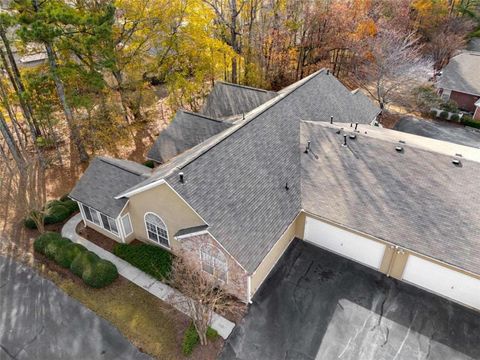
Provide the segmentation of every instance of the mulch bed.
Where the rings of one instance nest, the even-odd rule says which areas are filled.
[[[108,251],[113,253],[113,249],[118,242],[117,242],[98,232],[90,228],[85,226],[83,222],[80,222],[77,227],[76,230],[78,234],[88,240],[102,248]]]

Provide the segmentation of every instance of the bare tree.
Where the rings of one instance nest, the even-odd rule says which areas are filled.
[[[356,76],[357,80],[362,87],[369,92],[383,110],[387,104],[393,101],[401,103],[406,95],[410,94],[412,89],[427,80],[429,71],[431,68],[431,61],[422,55],[422,46],[419,42],[419,37],[413,32],[405,34],[396,30],[385,29],[380,31],[373,37],[366,40],[365,44],[362,44],[363,49],[361,58],[364,59],[359,65],[357,69]]]
[[[214,312],[235,314],[241,310],[241,305],[232,296],[228,295],[222,287],[220,281],[214,278],[209,274],[201,270],[195,262],[187,257],[176,257],[173,263],[171,277],[173,285],[185,296],[175,300],[182,303],[192,320],[200,339],[202,345],[207,345],[207,338],[206,334],[212,320],[212,316]]]

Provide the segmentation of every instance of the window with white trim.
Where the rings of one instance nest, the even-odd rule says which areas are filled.
[[[119,234],[117,225],[115,219],[112,218],[86,205],[82,204],[82,208],[85,215],[85,219],[108,231],[116,235]]]
[[[122,217],[122,223],[125,235],[126,236],[128,236],[133,232],[133,228],[131,222],[130,216],[131,215],[127,214]]]
[[[169,247],[168,233],[166,225],[160,217],[152,213],[147,213],[145,216],[145,223],[148,237],[150,240],[167,247]]]
[[[206,272],[212,275],[216,278],[226,283],[227,279],[228,267],[226,258],[223,252],[216,247],[210,244],[204,244],[200,250],[202,269]]]

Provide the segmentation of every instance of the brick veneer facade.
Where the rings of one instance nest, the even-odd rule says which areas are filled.
[[[200,250],[203,245],[208,244],[215,247],[224,254],[228,265],[228,277],[227,282],[224,287],[226,291],[233,295],[243,302],[248,302],[248,273],[226,252],[210,234],[203,234],[195,235],[186,238],[178,239],[180,246],[176,245],[176,247],[172,249],[175,254],[181,256],[186,256],[194,261],[201,267],[201,263]]]

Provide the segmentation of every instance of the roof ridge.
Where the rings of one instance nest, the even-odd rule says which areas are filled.
[[[225,122],[219,119],[218,119],[201,114],[190,111],[184,109],[180,109],[177,111],[181,111],[184,113],[195,116],[203,118],[207,120],[213,121],[218,123],[222,123],[225,124]]]
[[[237,87],[251,90],[261,92],[267,93],[271,92],[276,93],[275,91],[265,90],[266,89],[257,88],[245,85],[232,83],[224,81],[219,80],[214,83],[218,83],[234,87]]]
[[[118,164],[111,161],[112,160],[125,161],[129,161],[131,160],[128,160],[112,158],[104,156],[98,156],[94,159],[98,159],[103,162],[120,169],[127,172],[135,175],[140,176],[144,175],[146,173],[140,173],[124,167]],[[142,164],[131,161],[138,165],[142,165]]]
[[[280,94],[265,103],[245,114],[245,119],[241,123],[239,122],[236,127],[232,126],[230,129],[232,129],[226,136],[220,139],[209,147],[196,156],[193,156],[193,158],[178,166],[176,168],[182,169],[201,156],[205,154],[233,134],[248,124],[256,118],[275,105],[287,97],[298,89],[323,72],[326,68],[323,68],[296,82],[298,85],[294,87],[286,93]],[[260,108],[260,112],[253,114],[252,118],[249,118],[249,114],[253,113]],[[164,176],[166,177],[170,175],[170,174],[174,169]],[[227,132],[229,129],[228,129],[224,132]],[[292,84],[288,86],[292,86]]]

